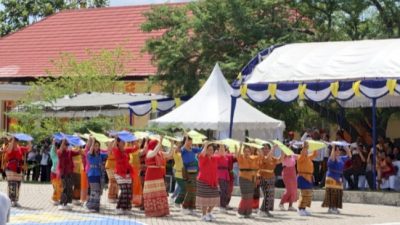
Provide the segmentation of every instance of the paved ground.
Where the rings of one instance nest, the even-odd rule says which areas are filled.
[[[135,208],[129,216],[117,216],[114,212],[115,205],[106,203],[105,199],[102,200],[103,204],[102,209],[100,214],[94,214],[88,213],[81,207],[74,207],[72,212],[61,212],[49,202],[52,191],[51,185],[35,184],[23,184],[21,193],[20,202],[22,207],[17,209],[13,208],[11,218],[10,224],[24,224],[35,225],[39,224],[76,225],[100,225],[113,224],[117,225],[138,224],[148,224],[161,225],[174,224],[178,225],[195,224],[210,224],[205,222],[200,222],[199,217],[182,215],[178,209],[171,207],[171,216],[164,218],[145,218],[144,213]],[[231,224],[235,225],[250,224],[255,225],[269,223],[276,225],[282,224],[305,225],[321,224],[326,225],[330,224],[341,225],[341,224],[362,225],[382,224],[387,225],[400,225],[400,207],[393,207],[376,205],[356,204],[344,204],[344,208],[341,215],[331,215],[326,213],[326,209],[320,208],[321,202],[313,202],[311,210],[313,216],[307,218],[298,216],[296,212],[291,212],[273,211],[275,218],[264,218],[256,217],[249,219],[240,219],[235,216],[234,210],[227,215],[216,212],[217,220],[214,224]],[[6,192],[6,182],[0,182],[0,191]],[[231,206],[237,206],[239,201],[239,197],[234,197]],[[276,207],[278,202],[276,199]]]

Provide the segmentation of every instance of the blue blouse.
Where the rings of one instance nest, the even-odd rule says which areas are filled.
[[[339,156],[337,160],[332,160],[330,157],[328,160],[328,167],[327,176],[332,178],[336,180],[340,180],[342,177],[344,166],[345,162],[350,158],[347,156]]]
[[[87,163],[89,164],[89,168],[87,172],[88,177],[93,177],[97,176],[98,177],[102,176],[102,168],[103,160],[104,162],[107,158],[107,154],[104,154],[102,153],[98,155],[88,153],[87,156]]]
[[[184,148],[186,147],[182,147],[181,151],[181,155],[182,159],[185,169],[189,172],[197,172],[198,170],[198,160],[196,155],[202,151],[202,149],[200,148],[192,148],[191,151],[186,149]]]

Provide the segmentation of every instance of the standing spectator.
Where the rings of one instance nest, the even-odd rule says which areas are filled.
[[[362,145],[357,145],[359,146],[352,146],[352,156],[350,160],[351,164],[349,168],[343,172],[343,174],[348,183],[351,190],[358,190],[358,186],[359,176],[364,175],[365,175],[365,171],[366,161],[367,155],[363,155],[366,154],[362,151],[363,147]]]
[[[368,184],[370,190],[374,190],[376,189],[373,173],[373,169],[372,169],[374,165],[373,164],[373,152],[371,148],[371,147],[367,148],[370,149],[369,151],[367,150],[364,150],[365,153],[367,151],[368,151],[368,155],[366,162],[366,169],[365,171]],[[378,160],[377,156],[376,158],[376,162]],[[364,149],[366,149],[367,147],[364,146]]]
[[[37,179],[35,179],[37,175],[36,169],[37,167],[37,156],[38,154],[36,148],[33,148],[32,151],[29,152],[27,156],[27,166],[28,168],[26,176],[26,180],[29,181],[31,176],[31,181],[35,181]],[[31,175],[32,172],[32,177]]]
[[[321,181],[323,177],[321,173],[321,166],[324,159],[324,157],[325,149],[323,150],[318,151],[318,156],[313,159],[314,173],[314,186],[319,186]],[[316,129],[315,129],[312,134],[312,139],[317,141],[321,139],[319,131]]]
[[[47,149],[43,149],[43,151],[41,155],[40,166],[40,181],[43,182],[48,182],[49,180],[49,176],[48,171],[49,171],[48,167],[50,167],[50,157],[49,153]]]

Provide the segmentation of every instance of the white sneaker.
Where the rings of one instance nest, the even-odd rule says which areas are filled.
[[[195,211],[196,210],[190,209],[189,211],[189,215],[195,216],[199,216],[198,215]]]
[[[117,215],[123,215],[124,213],[125,212],[121,209],[116,209],[115,211]]]
[[[60,210],[65,210],[63,211],[71,210],[71,208],[66,205],[59,205],[58,208]]]
[[[73,199],[72,204],[76,206],[81,206],[82,203],[78,200],[74,200]]]
[[[284,205],[283,204],[279,204],[279,208],[281,211],[285,211]]]
[[[266,212],[260,210],[257,214],[258,216],[262,217],[266,217],[267,216]]]
[[[211,222],[211,220],[208,215],[203,215],[201,218],[201,220],[207,222]]]
[[[59,205],[59,201],[52,201],[54,200],[51,201],[54,206],[58,206]]]
[[[328,214],[333,214],[334,213],[332,208],[329,208],[328,210]]]
[[[182,211],[181,209],[182,214],[186,215],[190,215],[191,214],[190,210],[183,208],[182,207]]]
[[[299,216],[300,215],[301,216],[307,216],[307,212],[306,214],[305,210],[301,209],[298,211]]]
[[[181,208],[181,204],[178,204],[176,203],[174,204],[175,208]]]
[[[298,210],[292,206],[291,205],[288,209],[288,211],[291,211],[296,212]]]
[[[21,205],[17,202],[12,202],[12,207],[21,207]]]
[[[174,199],[171,197],[169,197],[169,204],[172,205],[175,203],[175,199]]]
[[[332,211],[334,214],[340,214],[340,212],[337,208],[333,208]]]
[[[227,209],[223,207],[220,207],[219,210],[220,213],[227,214]]]
[[[239,213],[236,214],[238,218],[244,218],[245,216]]]
[[[216,218],[213,214],[209,213],[207,214],[211,221],[215,220],[214,221],[217,219]]]
[[[304,210],[307,216],[311,216],[311,213],[309,211],[305,210]]]

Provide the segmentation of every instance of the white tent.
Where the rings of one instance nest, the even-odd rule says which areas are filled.
[[[217,132],[216,138],[226,138],[229,134],[232,89],[226,81],[217,63],[214,68],[209,78],[200,90],[191,99],[181,106],[173,111],[157,119],[150,121],[150,124],[161,126],[174,125],[179,125],[189,129],[196,129],[213,130]],[[239,139],[243,140],[245,134],[245,130],[248,130],[251,137],[255,137],[267,139],[281,138],[285,125],[283,121],[277,120],[266,115],[256,109],[242,99],[238,99],[236,106],[236,113],[234,118],[233,137]]]

